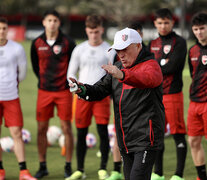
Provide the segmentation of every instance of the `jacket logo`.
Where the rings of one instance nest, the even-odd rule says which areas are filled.
[[[169,53],[171,49],[171,45],[165,45],[163,48],[163,52],[166,54],[168,54]]]
[[[128,39],[128,35],[124,34],[123,36],[122,34],[122,40],[125,41]]]
[[[55,45],[53,48],[53,51],[56,55],[60,53],[62,49],[63,48],[59,45]]]
[[[207,55],[203,55],[202,58],[202,62],[205,66],[207,63]]]

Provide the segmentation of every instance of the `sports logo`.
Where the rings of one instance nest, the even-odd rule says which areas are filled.
[[[171,45],[165,45],[163,48],[163,52],[166,54],[168,54],[169,53],[171,49]]]
[[[205,66],[207,63],[207,55],[203,55],[202,58],[202,62]]]
[[[128,39],[128,35],[124,34],[122,36],[122,40],[125,41]]]
[[[59,54],[61,52],[62,48],[60,45],[56,45],[53,47],[53,51],[55,54]]]

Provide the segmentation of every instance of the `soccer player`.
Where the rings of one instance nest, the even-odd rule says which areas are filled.
[[[187,144],[185,138],[186,131],[184,119],[184,113],[183,96],[182,89],[183,85],[182,74],[185,62],[186,55],[187,49],[186,42],[183,38],[179,36],[173,31],[173,27],[174,23],[173,16],[170,10],[166,8],[156,10],[154,24],[159,34],[159,37],[149,43],[150,52],[154,53],[155,58],[160,65],[163,75],[163,102],[165,109],[165,116],[166,124],[169,123],[170,127],[170,131],[173,136],[176,146],[177,164],[175,173],[170,180],[183,180],[183,172],[184,170],[187,151]],[[164,180],[165,178],[163,174],[163,162],[164,146],[163,149],[158,152],[155,164],[154,172],[152,176],[151,180]]]
[[[104,32],[103,21],[101,17],[96,15],[87,16],[85,23],[86,28],[85,29],[88,39],[88,40],[78,45],[74,50],[72,54],[71,59],[68,70],[68,77],[72,77],[77,79],[77,72],[79,76],[79,81],[92,85],[104,76],[106,72],[100,66],[109,62],[113,63],[113,60],[115,53],[107,53],[110,46],[107,42],[103,41],[102,36]],[[88,102],[81,99],[77,99],[76,111],[75,115],[75,119],[77,130],[77,145],[76,150],[77,154],[77,170],[67,180],[75,179],[79,179],[85,177],[84,167],[84,163],[85,157],[87,151],[86,140],[86,136],[88,132],[88,128],[91,123],[92,114],[94,116],[96,121],[98,133],[100,137],[100,151],[102,155],[101,158],[100,168],[98,172],[99,179],[105,179],[108,175],[106,169],[108,159],[109,147],[109,140],[107,126],[109,122],[110,112],[110,97],[105,97],[102,101],[92,102]]]
[[[74,83],[78,83],[79,89],[75,92],[82,98],[89,101],[94,101],[101,100],[105,97],[111,94],[113,98],[115,119],[115,124],[118,144],[123,160],[125,180],[150,180],[155,157],[157,150],[163,146],[164,140],[164,107],[162,103],[162,82],[163,78],[160,66],[158,64],[153,58],[152,54],[145,49],[143,49],[141,44],[142,39],[137,31],[129,28],[125,28],[115,33],[114,42],[111,48],[115,49],[120,59],[114,66],[110,63],[101,67],[108,73],[103,78],[93,85],[83,84],[78,82],[74,79],[70,78],[73,83],[69,83],[70,87],[74,87]]]
[[[40,165],[39,169],[34,177],[41,178],[48,175],[46,160],[47,143],[47,139],[46,135],[48,128],[49,123],[49,119],[54,116],[54,107],[56,106],[62,130],[65,137],[66,156],[65,169],[65,177],[71,176],[71,162],[73,150],[73,137],[71,125],[72,103],[72,93],[70,93],[68,89],[67,76],[67,70],[71,55],[72,51],[75,46],[75,42],[71,38],[64,35],[60,29],[60,15],[54,10],[50,10],[44,13],[44,17],[42,22],[45,29],[44,33],[38,37],[32,42],[31,51],[31,58],[33,70],[38,79],[38,93],[36,115],[38,126],[38,135],[37,140]]]
[[[2,126],[2,118],[4,117],[5,122],[5,126],[9,128],[10,133],[14,141],[14,150],[17,160],[19,164],[20,170],[19,180],[36,180],[36,178],[32,177],[27,169],[25,157],[24,143],[22,139],[23,116],[22,114],[18,92],[18,87],[20,82],[25,79],[26,75],[27,63],[25,52],[23,48],[20,44],[13,41],[7,39],[8,29],[8,22],[6,18],[0,17],[0,123]],[[2,158],[2,148],[0,151],[0,180],[5,180],[5,170],[3,169]]]
[[[205,153],[202,144],[201,145],[203,135],[207,140],[207,97],[206,93],[207,89],[207,13],[200,12],[194,15],[192,19],[192,30],[197,40],[196,44],[191,47],[189,51],[188,61],[189,65],[190,73],[192,81],[190,88],[190,103],[188,111],[187,127],[188,129],[188,139],[191,151],[192,158],[197,171],[198,176],[197,180],[207,180],[206,169],[205,157]]]

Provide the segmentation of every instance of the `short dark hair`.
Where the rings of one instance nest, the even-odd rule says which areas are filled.
[[[8,20],[4,17],[0,17],[0,23],[4,23],[8,25]]]
[[[138,29],[141,33],[143,31],[143,27],[140,22],[135,22],[131,24],[130,27],[131,28],[137,31]]]
[[[60,18],[60,14],[55,10],[47,10],[43,15],[43,20],[46,16],[51,15],[56,16],[60,21],[61,19]]]
[[[160,8],[162,9],[158,9],[155,13],[155,15],[154,19],[156,20],[158,18],[162,18],[162,19],[166,18],[172,20],[173,19],[173,15],[171,11],[167,8]]]
[[[90,15],[86,17],[85,26],[92,29],[97,28],[99,26],[103,26],[103,20],[101,16],[97,15]]]
[[[197,25],[203,25],[207,24],[207,13],[203,12],[198,12],[200,13],[196,13],[192,18],[191,23],[192,26]]]

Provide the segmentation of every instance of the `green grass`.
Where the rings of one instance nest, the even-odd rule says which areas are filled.
[[[30,131],[32,135],[32,139],[31,143],[25,145],[27,165],[33,175],[35,173],[39,167],[37,148],[36,141],[37,128],[37,124],[35,118],[36,101],[37,93],[37,80],[32,71],[31,67],[29,54],[30,50],[30,41],[25,41],[23,45],[26,51],[28,59],[28,70],[27,77],[20,85],[20,97],[24,118],[24,127]],[[50,175],[42,179],[46,180],[63,180],[63,169],[65,162],[65,158],[60,155],[61,150],[58,143],[53,146],[48,148],[47,156],[47,160],[48,168]],[[174,142],[171,136],[165,139],[166,150],[165,148],[164,163],[164,174],[167,180],[174,174],[176,162],[176,155]],[[87,175],[87,180],[97,180],[97,172],[100,162],[100,158],[96,157],[96,153],[98,150],[98,145],[94,148],[88,150],[85,162],[85,171]],[[7,180],[16,180],[18,176],[19,172],[18,164],[15,157],[14,153],[7,153],[3,152],[3,164],[6,171],[6,176]],[[189,101],[189,85],[191,81],[188,71],[188,67],[186,64],[185,68],[184,83],[184,87],[183,91],[184,95],[184,100],[185,120],[187,117],[187,112]],[[188,151],[185,170],[184,175],[185,180],[195,180],[197,175],[194,167],[188,145]],[[112,156],[110,155],[108,166],[108,173],[113,169],[113,165]],[[59,121],[57,117],[50,120],[50,125],[59,125]],[[9,135],[8,129],[2,126],[2,137],[8,135]],[[95,123],[93,123],[90,128],[89,132],[90,131],[97,135],[96,130]],[[72,164],[73,170],[76,170],[76,157],[74,153]],[[73,122],[74,137],[76,137],[76,130]],[[206,141],[203,140],[204,148],[207,149]],[[113,121],[111,117],[111,124]]]

